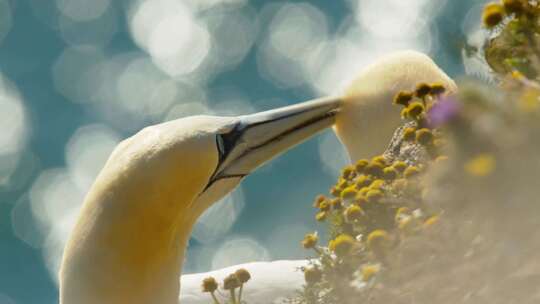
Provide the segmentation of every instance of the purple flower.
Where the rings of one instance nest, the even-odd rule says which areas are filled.
[[[458,115],[461,110],[461,105],[453,96],[447,96],[442,98],[431,107],[428,112],[428,122],[430,127],[435,128],[447,123],[453,119]]]

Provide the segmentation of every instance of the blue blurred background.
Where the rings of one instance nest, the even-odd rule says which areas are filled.
[[[85,194],[115,144],[147,125],[194,114],[234,115],[254,112],[339,92],[363,66],[385,53],[399,49],[414,49],[428,53],[453,77],[464,73],[482,76],[486,69],[478,59],[463,57],[463,43],[480,44],[487,34],[479,28],[479,16],[484,0],[360,0],[356,1],[161,0],[0,0],[0,304],[57,303],[57,274],[63,247]],[[199,272],[249,261],[300,258],[305,256],[298,243],[305,233],[321,228],[313,221],[312,198],[330,187],[348,158],[333,133],[329,130],[270,163],[246,179],[234,193],[208,211],[196,226],[191,240],[184,272]]]

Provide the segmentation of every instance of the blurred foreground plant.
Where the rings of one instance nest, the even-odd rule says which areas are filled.
[[[518,71],[531,79],[535,79],[539,77],[540,63],[540,7],[538,1],[516,0],[504,0],[500,2],[494,2],[486,5],[483,15],[483,23],[488,28],[493,29],[495,36],[486,43],[485,50],[486,61],[494,71],[500,74],[510,73],[514,71]]]
[[[315,200],[316,220],[328,223],[329,244],[319,244],[317,234],[307,234],[301,244],[314,253],[310,266],[304,269],[306,283],[301,295],[292,302],[297,303],[319,304],[342,303],[471,303],[477,304],[540,303],[540,187],[540,82],[539,21],[540,12],[538,1],[505,0],[485,6],[483,23],[494,30],[494,37],[487,44],[485,56],[500,82],[499,87],[469,80],[460,83],[460,93],[450,96],[444,94],[444,88],[437,84],[420,84],[410,92],[400,92],[394,99],[394,103],[402,107],[403,126],[396,131],[387,150],[382,155],[369,160],[358,160],[354,166],[344,168],[341,176],[330,192],[332,197],[320,196]]]

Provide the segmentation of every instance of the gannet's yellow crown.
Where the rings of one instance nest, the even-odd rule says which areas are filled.
[[[237,117],[194,116],[148,127],[121,143],[113,152],[87,195],[75,227],[65,249],[60,272],[60,303],[65,304],[178,304],[179,282],[184,253],[192,227],[203,211],[234,188],[247,175],[267,161],[325,128],[333,124],[335,111],[338,105],[338,99],[321,99],[270,111]]]
[[[345,146],[352,162],[362,158],[368,158],[383,153],[393,133],[400,123],[400,110],[392,104],[393,96],[400,91],[413,89],[419,82],[433,83],[437,82],[442,84],[450,91],[456,91],[457,87],[454,81],[445,74],[427,55],[414,51],[398,51],[385,56],[365,68],[344,92],[342,105],[336,120],[335,131],[341,141]]]

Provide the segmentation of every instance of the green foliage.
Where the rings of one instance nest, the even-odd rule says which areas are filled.
[[[484,10],[484,24],[489,28],[496,28],[497,34],[494,38],[487,42],[485,49],[485,56],[486,60],[492,69],[496,72],[502,75],[516,71],[531,79],[537,78],[540,67],[540,8],[537,1],[515,0],[505,0],[500,4],[496,4],[492,3],[487,5]],[[497,10],[502,18],[492,26],[486,20],[486,16],[493,15],[495,10],[495,6],[499,8]]]

